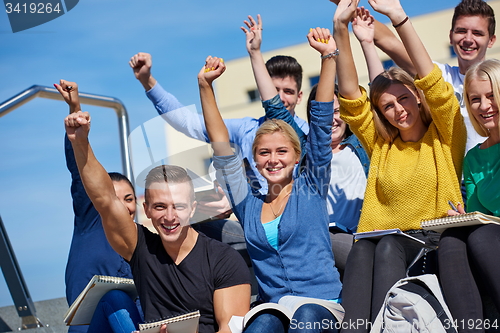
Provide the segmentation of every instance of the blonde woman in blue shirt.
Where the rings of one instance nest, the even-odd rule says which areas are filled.
[[[312,148],[308,153],[305,169],[297,178],[293,179],[293,171],[301,156],[300,142],[293,128],[281,120],[267,120],[257,131],[252,150],[258,171],[265,177],[268,183],[268,193],[263,195],[251,189],[242,170],[240,157],[234,153],[230,146],[228,133],[218,109],[211,83],[224,72],[225,66],[220,58],[207,57],[205,65],[198,75],[201,100],[206,127],[214,152],[214,164],[218,172],[218,177],[232,203],[234,212],[243,226],[248,249],[259,285],[259,296],[263,302],[278,302],[282,296],[301,296],[334,301],[340,298],[341,285],[338,272],[334,265],[328,229],[328,218],[325,201],[328,191],[331,158],[330,137],[333,114],[333,103],[336,57],[336,45],[328,29],[315,28],[307,35],[310,45],[321,54],[322,68],[316,101],[312,103],[311,129],[308,138]],[[336,332],[334,316],[325,308],[316,304],[307,304],[298,309],[289,325],[270,313],[260,315],[246,327],[246,332]],[[324,320],[332,324],[327,327],[318,327],[314,330],[300,330],[305,327],[296,323],[303,322],[320,322]],[[263,100],[269,100],[277,94],[272,81],[268,80],[258,84],[270,85],[265,89],[271,96],[261,96]],[[246,24],[250,33],[260,33],[262,27],[252,19]],[[253,70],[265,70],[264,66]]]

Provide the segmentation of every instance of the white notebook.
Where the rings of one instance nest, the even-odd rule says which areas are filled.
[[[108,291],[115,289],[121,290],[125,292],[134,300],[137,296],[137,292],[133,279],[109,276],[95,275],[89,282],[85,288],[75,300],[66,313],[64,317],[64,322],[68,325],[86,325],[90,324],[93,315],[99,301]]]
[[[149,323],[139,324],[139,329],[141,333],[145,332],[148,333],[159,333],[160,329],[163,324],[167,324],[167,329],[168,333],[196,333],[198,330],[200,313],[199,311],[195,311],[189,313],[154,322]]]
[[[423,229],[432,230],[439,232],[442,232],[448,228],[453,227],[459,227],[476,225],[481,224],[486,224],[491,223],[500,224],[500,218],[478,212],[469,213],[451,216],[435,219],[425,220],[421,222],[421,226]]]

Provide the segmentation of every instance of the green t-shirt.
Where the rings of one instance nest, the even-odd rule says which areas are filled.
[[[468,152],[464,160],[463,167],[464,178],[467,195],[467,209],[469,212],[478,211],[483,213],[500,217],[500,144],[494,145],[486,149],[481,149],[479,144]]]

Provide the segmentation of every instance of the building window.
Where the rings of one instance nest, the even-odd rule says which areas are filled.
[[[383,61],[382,62],[383,68],[386,70],[397,65],[395,63],[392,59],[388,59]]]
[[[260,96],[258,90],[256,89],[252,90],[248,90],[247,93],[247,94],[249,98],[250,103],[255,102],[260,100]]]
[[[315,76],[309,77],[310,88],[311,87],[312,87],[318,83],[319,81],[320,76],[318,75],[319,76]]]
[[[449,49],[450,57],[453,58],[457,57],[457,56],[454,49],[452,45],[449,45]]]

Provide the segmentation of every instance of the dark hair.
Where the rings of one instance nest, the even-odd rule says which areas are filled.
[[[113,182],[118,182],[123,181],[130,185],[130,186],[132,189],[135,198],[136,195],[135,192],[135,189],[131,182],[127,177],[120,173],[116,172],[109,172],[108,174],[110,178]]]
[[[297,93],[301,91],[302,77],[302,68],[295,58],[288,56],[279,55],[271,58],[266,62],[266,67],[271,77],[276,77],[281,78],[292,77],[295,81],[297,85]]]
[[[181,167],[173,165],[161,165],[154,168],[150,171],[146,177],[145,184],[145,200],[147,203],[147,194],[148,190],[152,183],[160,183],[162,182],[175,184],[186,183],[190,186],[191,190],[190,193],[191,201],[195,200],[194,188],[191,177],[187,173],[185,169]]]
[[[482,0],[463,0],[455,7],[454,14],[452,20],[452,25],[451,29],[454,30],[456,21],[459,17],[464,16],[480,16],[488,20],[488,29],[489,37],[495,35],[496,24],[495,20],[494,11],[489,4]]]
[[[310,125],[311,109],[311,102],[316,99],[317,88],[318,84],[315,84],[311,89],[307,102],[307,120]],[[344,139],[352,135],[353,134],[348,124],[346,122],[346,127]],[[337,98],[338,98],[339,94],[338,84],[335,84],[335,89],[334,93]]]

